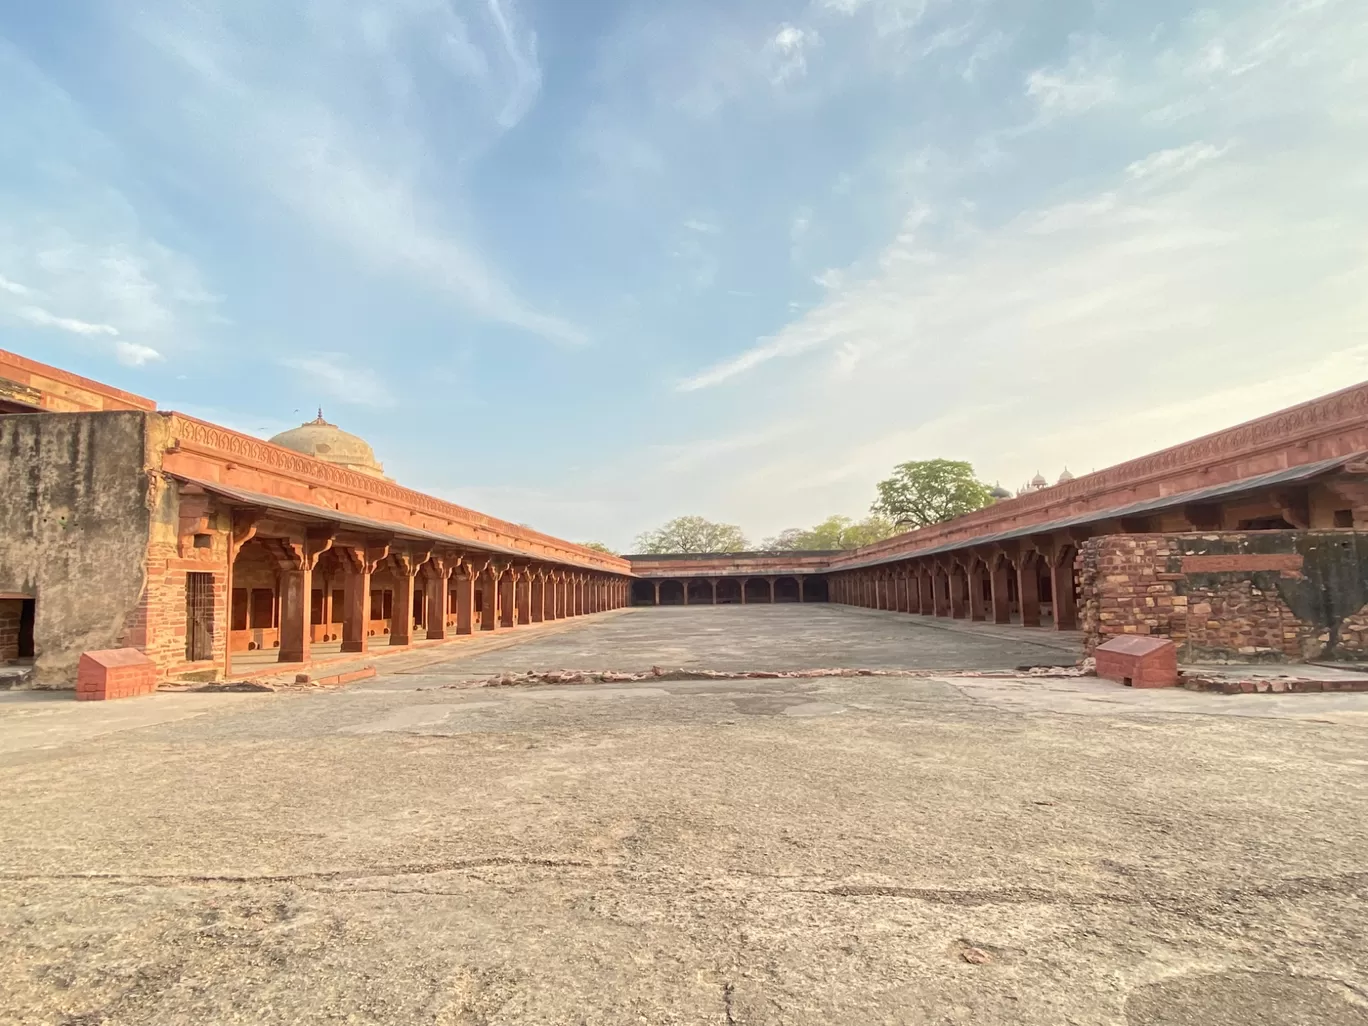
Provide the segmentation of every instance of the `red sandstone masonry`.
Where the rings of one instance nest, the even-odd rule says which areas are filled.
[[[77,700],[108,700],[140,696],[155,693],[157,685],[157,670],[151,660],[135,649],[126,648],[83,653],[79,662],[76,693]]]
[[[38,391],[40,409],[53,412],[82,412],[108,410],[140,410],[149,412],[155,410],[155,403],[145,398],[26,358],[8,351],[0,350],[0,376]]]
[[[1099,646],[1094,652],[1097,676],[1138,688],[1155,688],[1176,686],[1179,682],[1176,648],[1171,640],[1152,637],[1128,636],[1113,638]]]
[[[1207,554],[1190,550],[1218,546],[1240,547],[1260,539],[1260,532],[1220,532],[1173,535],[1111,535],[1091,539],[1082,545],[1076,562],[1086,651],[1092,652],[1113,637],[1134,635],[1172,638],[1183,662],[1211,661],[1292,662],[1322,658],[1330,638],[1327,630],[1299,618],[1277,591],[1254,574],[1299,578],[1302,557],[1294,553],[1255,553]],[[1342,623],[1337,657],[1368,655],[1368,607]]]
[[[836,571],[850,565],[914,557],[919,551],[953,542],[972,544],[974,538],[1070,516],[1115,509],[1139,501],[1177,494],[1334,457],[1349,456],[1368,450],[1368,387],[1366,383],[1195,440],[971,513],[941,525],[905,533],[833,560],[830,569]]]

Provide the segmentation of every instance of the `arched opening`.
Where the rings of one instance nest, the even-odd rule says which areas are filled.
[[[660,582],[660,605],[684,605],[684,584],[678,580],[666,580]]]
[[[241,547],[233,563],[230,609],[229,651],[234,652],[258,651],[279,648],[279,560],[267,539],[254,538]]]
[[[637,579],[632,581],[631,588],[631,601],[633,606],[653,606],[655,602],[655,582],[650,580]]]
[[[771,591],[770,582],[763,578],[750,578],[745,581],[745,600],[747,604],[766,604],[771,602]]]
[[[717,581],[717,604],[738,604],[742,602],[741,582],[736,578],[722,578]]]
[[[321,555],[313,573],[310,622],[312,643],[327,643],[341,640],[345,603],[344,581],[347,568],[338,552],[331,549]]]
[[[780,577],[774,581],[774,602],[795,603],[800,601],[800,590],[798,580],[793,577]]]
[[[827,577],[814,576],[805,578],[803,584],[803,596],[805,602],[830,602],[829,586]]]
[[[693,605],[704,605],[712,603],[712,586],[710,581],[706,579],[694,579],[686,582],[688,593],[688,604]]]

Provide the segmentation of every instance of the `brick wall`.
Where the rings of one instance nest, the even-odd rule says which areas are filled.
[[[1346,531],[1269,531],[1160,535],[1114,535],[1091,539],[1081,545],[1077,562],[1082,620],[1088,652],[1113,635],[1133,634],[1172,637],[1183,661],[1297,661],[1368,657],[1368,534]]]

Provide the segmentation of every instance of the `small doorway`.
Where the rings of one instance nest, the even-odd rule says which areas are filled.
[[[213,659],[213,573],[188,572],[186,576],[186,660],[190,662],[206,661]]]

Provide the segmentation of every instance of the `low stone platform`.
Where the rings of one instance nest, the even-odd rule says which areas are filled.
[[[1186,689],[1227,695],[1246,694],[1307,694],[1368,692],[1368,674],[1356,668],[1341,668],[1319,665],[1302,664],[1257,667],[1249,666],[1185,666],[1181,672],[1181,685]]]

